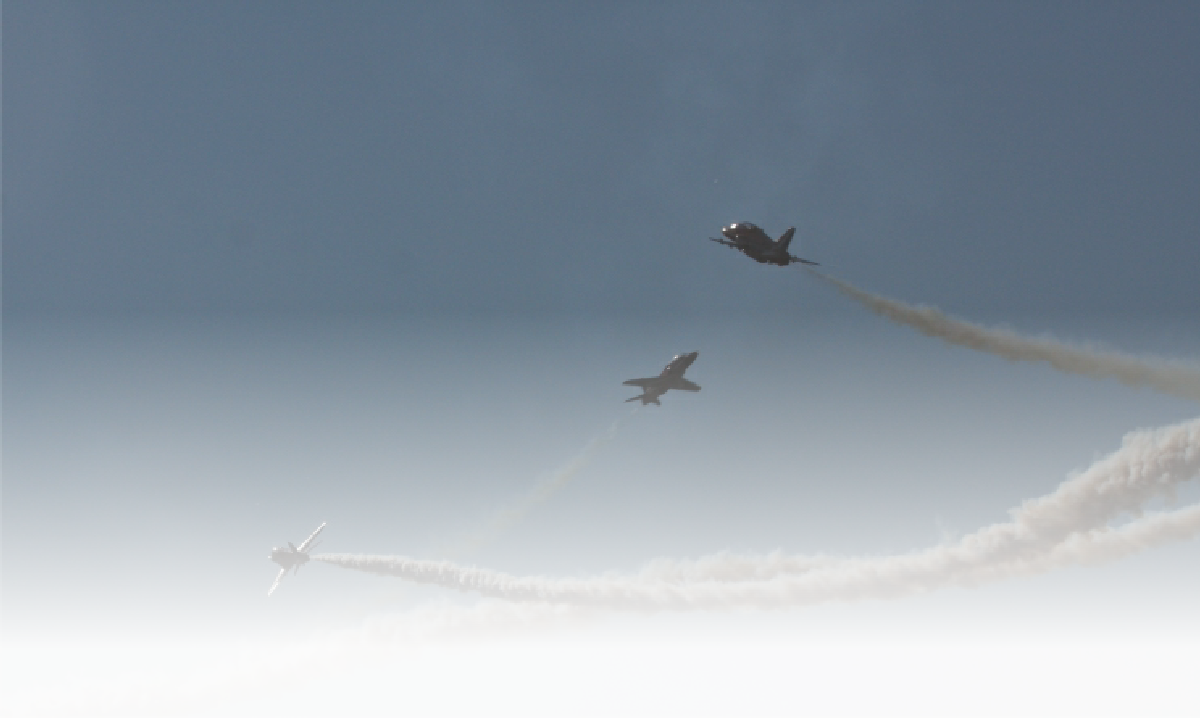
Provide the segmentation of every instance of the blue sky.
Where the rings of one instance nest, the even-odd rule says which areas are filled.
[[[586,576],[727,550],[874,557],[936,545],[993,522],[1119,447],[1126,432],[1194,419],[1194,402],[952,347],[871,315],[803,271],[759,265],[706,239],[730,221],[754,221],[775,235],[795,225],[797,252],[861,288],[991,324],[1150,357],[1200,358],[1200,162],[1199,5],[1104,3],[87,3],[5,3],[4,406],[4,633],[27,642],[96,641],[165,640],[177,652],[200,636],[225,660],[241,641],[308,641],[318,652],[392,621],[416,626],[429,611],[478,610],[473,597],[313,564],[265,599],[274,571],[266,552],[329,521],[321,550],[437,556],[531,492],[622,416],[622,430],[555,494],[464,560],[515,574]],[[1089,639],[1127,650],[1130,686],[1156,686],[1166,659],[1145,646],[1197,636],[1195,540],[1157,548],[1124,561],[890,602],[838,603],[794,611],[607,617],[561,633],[577,653],[601,639],[615,664],[639,655],[639,640],[693,640],[710,675],[774,675],[788,651],[862,640],[905,654],[934,637],[979,647],[1009,639],[1016,648],[964,683],[987,695],[1046,636],[1087,657]],[[655,374],[676,352],[701,351],[688,376],[704,388],[632,414],[624,379]],[[327,666],[331,706],[351,666],[387,674],[396,656]],[[627,676],[614,683],[659,696],[688,677],[682,661],[650,688]],[[24,667],[31,706],[57,671],[51,659]],[[1068,701],[1076,684],[1117,691],[1065,658],[1077,682],[1039,688]],[[507,668],[524,675],[554,669],[560,659],[527,656]],[[741,640],[775,645],[746,660],[719,647]],[[910,671],[962,670],[951,651]],[[796,696],[763,688],[764,704],[803,709]],[[896,664],[881,661],[862,682],[887,686]],[[162,669],[161,686],[183,685],[191,670]],[[105,662],[80,652],[80,681]],[[433,686],[452,675],[418,666]],[[128,649],[142,669],[158,654]],[[471,658],[478,686],[494,679]],[[570,685],[598,691],[589,673]],[[110,683],[135,685],[133,668]],[[248,668],[250,686],[273,685]],[[848,667],[828,684],[859,678]]]

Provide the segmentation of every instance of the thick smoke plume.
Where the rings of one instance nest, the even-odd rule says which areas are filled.
[[[1175,396],[1200,401],[1200,367],[1194,364],[1150,359],[1069,344],[1047,336],[1030,337],[1002,328],[991,328],[951,317],[933,307],[911,305],[867,292],[841,280],[810,269],[812,273],[835,286],[841,292],[879,315],[945,341],[1015,361],[1043,361],[1064,372],[1100,378],[1116,379],[1131,386],[1148,387]]]
[[[825,567],[812,561],[803,574],[775,574],[773,578],[723,582],[711,579],[696,581],[648,581],[642,576],[610,575],[587,579],[520,578],[486,569],[459,567],[448,561],[421,561],[406,557],[330,554],[312,556],[314,560],[360,570],[520,602],[550,602],[651,615],[663,611],[728,611],[736,609],[782,610],[835,602],[843,603],[904,598],[950,586],[977,586],[982,582],[1045,572],[1044,557],[1074,534],[1096,531],[1127,511],[1137,511],[1154,496],[1173,496],[1177,485],[1200,475],[1200,418],[1162,429],[1129,433],[1121,449],[1064,482],[1053,492],[1012,510],[1012,520],[986,527],[952,544],[896,556],[842,560]],[[1175,516],[1163,533],[1171,541],[1179,534]],[[1141,543],[1154,544],[1158,537],[1146,537],[1147,525],[1139,525]]]

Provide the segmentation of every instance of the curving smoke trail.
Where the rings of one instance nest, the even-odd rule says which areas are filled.
[[[1048,337],[1028,337],[1007,329],[986,327],[949,316],[934,307],[912,305],[882,297],[860,289],[848,283],[812,269],[807,270],[830,283],[844,294],[882,316],[948,342],[1016,361],[1044,361],[1060,371],[1100,378],[1113,378],[1132,386],[1149,387],[1174,396],[1200,401],[1200,366],[1191,363],[1149,359],[1070,344]]]
[[[129,674],[110,680],[69,676],[63,686],[23,688],[6,697],[0,716],[100,716],[104,714],[175,714],[209,710],[231,702],[258,699],[299,690],[309,682],[345,675],[363,665],[376,665],[397,658],[411,658],[428,646],[450,651],[469,651],[494,641],[549,636],[568,630],[582,632],[600,625],[607,612],[588,606],[536,603],[501,603],[485,600],[469,608],[447,604],[429,605],[405,613],[371,617],[360,627],[314,633],[307,641],[272,652],[248,650],[179,678],[161,674]],[[1195,538],[1200,532],[1200,504],[1187,508],[1149,515],[1107,531],[1074,534],[1047,552],[980,567],[945,584],[969,588],[1013,578],[1027,578],[1071,566],[1099,566],[1165,544]],[[877,571],[873,578],[883,586],[897,575]],[[764,567],[786,568],[786,564],[759,557]],[[754,564],[757,557],[740,557],[738,564]],[[704,584],[699,587],[737,586],[746,584]],[[748,581],[750,585],[764,585],[766,581]],[[722,562],[717,556],[711,567]]]
[[[263,698],[301,689],[305,684],[397,658],[414,656],[428,646],[463,652],[495,641],[552,635],[567,630],[589,630],[604,620],[607,608],[645,612],[668,610],[796,609],[820,603],[900,598],[952,586],[971,587],[1014,578],[1027,578],[1069,566],[1096,566],[1200,534],[1200,505],[1142,517],[1119,528],[1104,529],[1105,522],[1194,477],[1200,470],[1200,418],[1184,424],[1129,434],[1122,448],[1064,483],[1055,492],[1013,510],[1013,521],[983,529],[953,545],[893,557],[859,558],[716,555],[692,562],[652,561],[637,574],[571,581],[540,580],[549,600],[576,599],[579,604],[481,602],[469,609],[442,603],[407,612],[368,618],[361,627],[322,631],[279,651],[248,650],[178,678],[154,671],[123,675],[111,680],[71,677],[61,686],[23,688],[5,697],[0,716],[31,714],[166,714],[211,710],[230,702]],[[447,562],[435,563],[445,576],[456,575],[460,587],[469,569],[455,569]],[[423,563],[391,557],[391,563]],[[315,560],[328,561],[336,556],[318,555]]]
[[[823,567],[811,566],[802,574],[780,573],[769,578],[727,582],[709,580],[677,582],[616,575],[585,579],[520,578],[486,569],[458,567],[449,562],[421,561],[401,556],[373,556],[342,554],[315,555],[312,559],[369,573],[382,574],[518,602],[551,602],[651,615],[664,611],[728,611],[736,609],[781,610],[835,602],[843,603],[904,598],[950,586],[971,586],[1020,574],[1021,567],[1040,567],[1044,558],[1075,534],[1097,531],[1127,511],[1137,511],[1154,496],[1174,496],[1175,486],[1200,475],[1200,418],[1182,424],[1129,434],[1120,449],[1064,482],[1053,492],[1012,510],[1012,520],[980,529],[955,543],[897,556],[874,558],[849,558]],[[1178,530],[1173,518],[1163,533],[1167,540],[1175,540]],[[1157,539],[1145,537],[1146,526],[1136,522],[1143,544]],[[1031,576],[1049,569],[1036,569]]]

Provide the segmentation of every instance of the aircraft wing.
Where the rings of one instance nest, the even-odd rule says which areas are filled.
[[[653,378],[631,379],[623,382],[623,385],[634,386],[645,388],[657,382],[658,378]]]
[[[286,575],[288,570],[285,568],[280,570],[270,588],[268,592],[268,597],[272,595]]]
[[[697,384],[689,380],[682,378],[674,379],[669,386],[670,389],[697,392],[701,390],[701,387]]]
[[[311,546],[313,541],[326,525],[326,522],[323,522],[296,550],[302,553],[305,552]]]

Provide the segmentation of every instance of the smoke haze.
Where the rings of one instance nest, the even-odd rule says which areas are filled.
[[[903,599],[951,587],[975,588],[992,582],[1036,576],[1071,566],[1099,566],[1158,546],[1195,538],[1200,531],[1200,505],[1145,515],[1116,528],[1108,524],[1124,514],[1140,515],[1153,497],[1174,498],[1177,487],[1200,474],[1200,418],[1159,429],[1130,432],[1117,450],[1062,483],[1048,495],[1027,501],[1010,511],[1010,520],[983,528],[954,542],[893,556],[865,557],[718,554],[687,562],[658,557],[633,574],[615,572],[584,579],[523,578],[443,561],[424,561],[406,557],[341,554],[314,554],[313,561],[481,594],[488,598],[469,609],[447,604],[427,605],[413,611],[367,617],[360,628],[319,628],[306,638],[271,651],[247,650],[178,679],[159,672],[135,672],[110,680],[69,676],[61,686],[23,688],[5,698],[2,714],[187,713],[296,690],[311,682],[436,647],[451,651],[472,650],[489,642],[591,629],[613,610],[651,616],[663,611],[793,610],[824,604]],[[1011,357],[1044,359],[1061,370],[1089,376],[1114,376],[1174,394],[1187,394],[1195,379],[1187,365],[1101,352],[1025,337],[948,318],[929,306],[921,309],[879,298],[826,276],[843,291],[886,316],[961,345]],[[446,552],[473,550],[493,539],[566,484],[619,429],[621,418],[562,468],[454,542]]]

